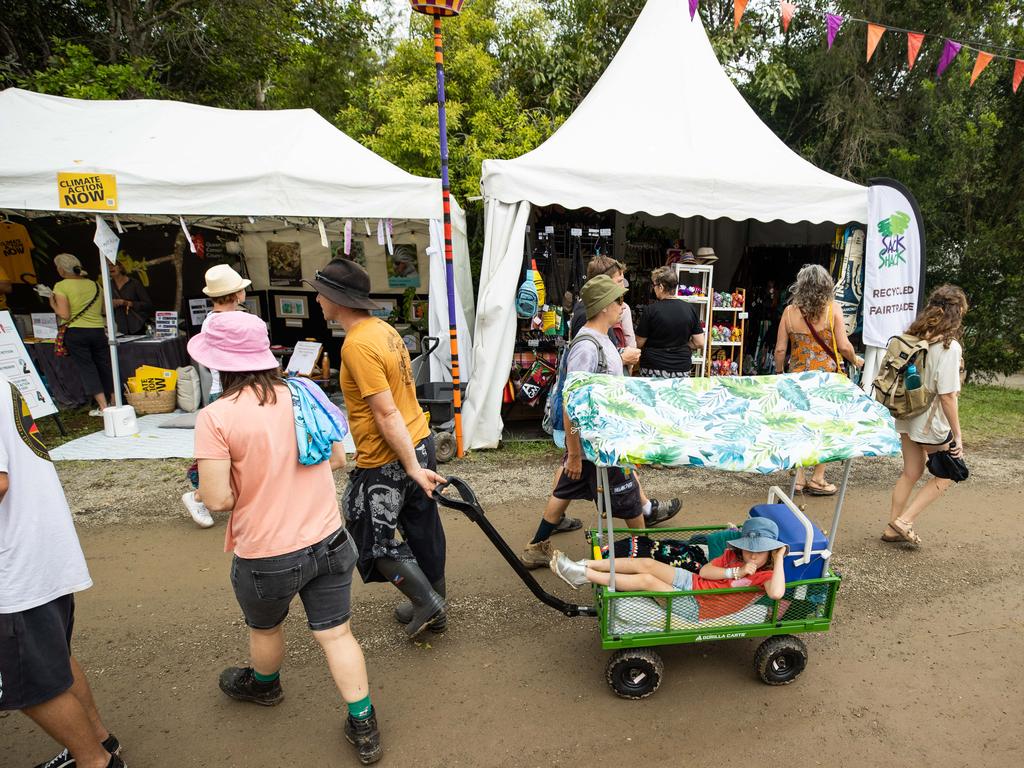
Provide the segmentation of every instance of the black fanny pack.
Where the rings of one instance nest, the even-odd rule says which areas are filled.
[[[949,479],[959,483],[969,478],[969,470],[963,458],[952,456],[949,450],[932,452],[927,459],[927,468],[932,475],[941,479]],[[950,448],[956,445],[952,442]]]

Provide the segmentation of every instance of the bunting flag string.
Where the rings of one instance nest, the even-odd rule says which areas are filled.
[[[937,79],[942,77],[959,53],[965,49],[977,54],[970,81],[971,87],[995,58],[1014,62],[1012,81],[1013,93],[1017,92],[1024,79],[1024,59],[1018,59],[1017,55],[1024,53],[1024,49],[973,41],[957,41],[947,37],[939,37],[944,41],[935,75]],[[867,25],[866,62],[871,60],[886,31],[907,34],[907,70],[913,70],[927,34],[854,17],[846,17],[831,13],[823,13],[827,31],[827,48],[831,51],[841,27],[848,21]],[[779,4],[783,31],[787,34],[791,22],[798,10],[797,4],[783,0]],[[750,0],[734,0],[734,29],[738,30]],[[699,0],[689,0],[691,22],[699,8]],[[1003,51],[998,54],[991,51]]]
[[[698,8],[699,4],[699,0],[689,0],[689,9],[690,13],[691,21],[693,20]]]
[[[797,10],[796,5],[790,2],[786,2],[783,0],[780,4],[780,8],[783,28],[784,32],[787,32],[791,21]]]
[[[870,61],[880,41],[886,30],[884,26],[878,25],[873,23],[869,23],[867,33],[867,52],[866,61]]]
[[[920,51],[924,38],[924,34],[911,32],[909,33],[907,42],[908,46],[908,69],[912,70]]]

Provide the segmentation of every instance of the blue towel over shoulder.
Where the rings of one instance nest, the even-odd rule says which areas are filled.
[[[285,381],[290,391],[292,402],[299,461],[302,465],[315,465],[329,459],[332,451],[333,443],[342,441],[348,433],[348,425],[344,415],[337,406],[330,401],[316,383],[308,379],[297,377],[289,377]]]

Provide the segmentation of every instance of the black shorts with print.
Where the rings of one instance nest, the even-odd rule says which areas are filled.
[[[443,578],[445,570],[446,542],[436,503],[407,475],[400,462],[395,461],[379,467],[357,468],[351,472],[342,500],[342,508],[348,530],[354,538],[359,552],[357,567],[364,582],[387,581],[374,566],[378,558],[417,561],[431,583]],[[434,439],[432,434],[416,445],[416,454],[419,465],[435,471],[436,463]]]

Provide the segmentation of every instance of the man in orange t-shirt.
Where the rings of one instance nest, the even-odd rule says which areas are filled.
[[[411,639],[429,627],[438,633],[446,628],[445,600],[445,536],[432,491],[445,479],[436,473],[435,443],[416,395],[408,351],[395,329],[368,311],[379,306],[369,298],[370,280],[365,270],[349,259],[334,259],[317,273],[310,285],[318,292],[317,300],[326,319],[339,322],[346,333],[341,353],[340,382],[357,451],[356,463],[341,503],[348,528],[359,548],[358,567],[364,582],[389,581],[410,599],[396,608],[395,615]]]

